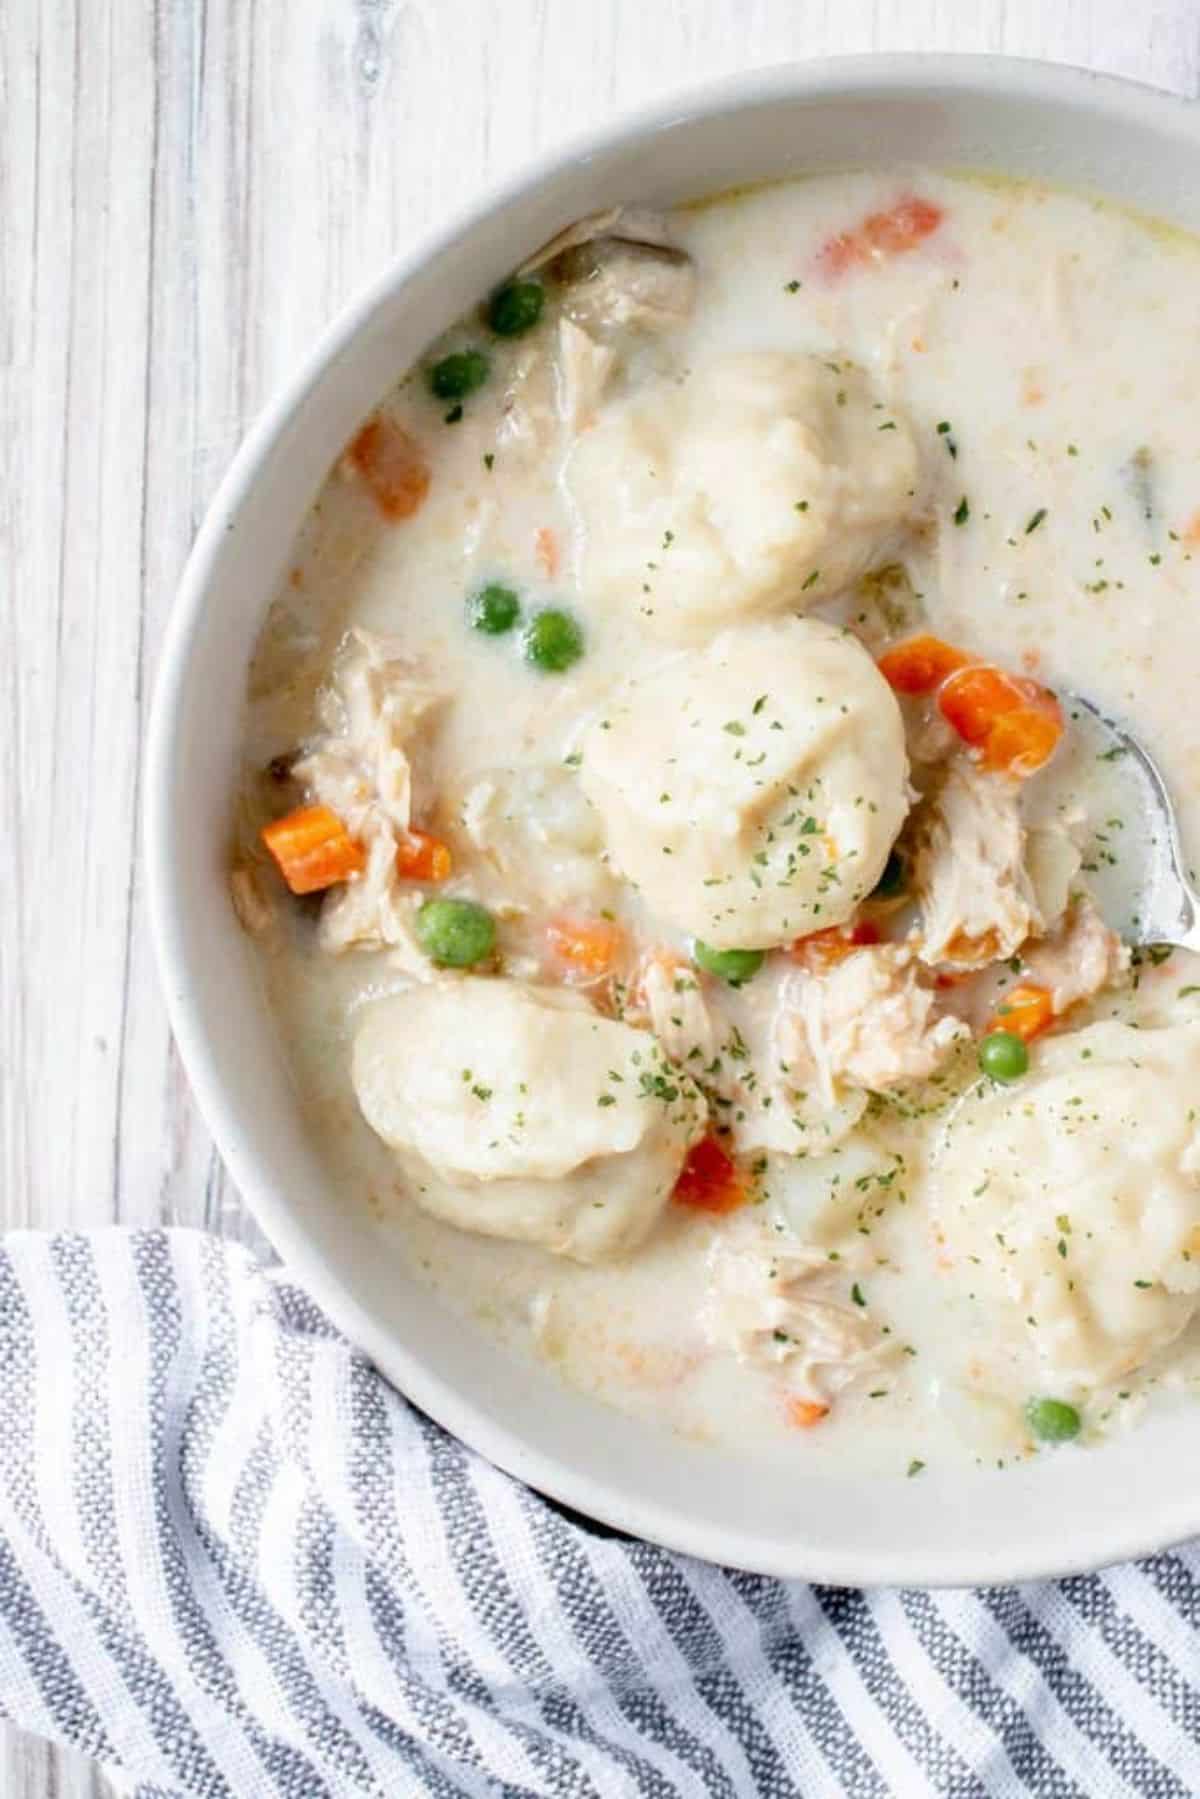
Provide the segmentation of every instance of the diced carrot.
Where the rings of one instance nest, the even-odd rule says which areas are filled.
[[[1190,546],[1195,546],[1200,543],[1200,509],[1196,509],[1189,517],[1183,527],[1181,534],[1182,540]]]
[[[852,267],[866,263],[868,254],[866,243],[859,232],[845,231],[831,236],[822,247],[817,258],[819,267],[829,277],[839,277]]]
[[[745,1203],[747,1196],[745,1185],[735,1165],[716,1138],[710,1135],[702,1139],[690,1149],[672,1195],[676,1203],[714,1214],[728,1213]]]
[[[795,1396],[788,1398],[786,1410],[789,1423],[798,1429],[809,1429],[822,1421],[829,1413],[830,1409],[829,1405]]]
[[[912,696],[929,694],[937,690],[952,674],[967,667],[970,659],[960,650],[931,635],[920,635],[903,641],[884,653],[878,663],[879,670],[895,691]]]
[[[1051,994],[1046,988],[1032,984],[1020,984],[1002,997],[989,1024],[989,1030],[1010,1032],[1029,1042],[1046,1030],[1054,1021],[1055,1016]]]
[[[390,420],[376,415],[363,426],[347,448],[345,461],[363,478],[383,516],[395,522],[404,520],[415,514],[424,502],[430,488],[430,471],[420,448],[407,432]]]
[[[624,945],[624,934],[616,923],[600,918],[576,918],[560,917],[550,921],[547,927],[547,940],[553,956],[566,970],[568,979],[587,981],[600,978],[611,973],[619,958]]]
[[[449,847],[439,838],[416,828],[410,828],[397,847],[396,868],[401,878],[437,884],[448,879],[453,871],[453,859]]]
[[[868,215],[854,228],[836,234],[826,241],[818,256],[818,264],[827,275],[837,277],[854,266],[880,262],[888,257],[913,251],[939,227],[944,217],[943,208],[916,195],[906,195],[889,209]]]
[[[1043,766],[1054,752],[1062,736],[1064,728],[1061,710],[1055,697],[1042,687],[1026,704],[998,718],[984,745],[985,766],[1026,778]]]
[[[1052,692],[1027,677],[1010,675],[992,665],[979,664],[956,671],[942,684],[937,701],[938,709],[965,742],[980,749],[986,767],[1024,776],[1032,773],[1049,759],[1063,732],[1061,709]]]
[[[540,527],[535,534],[535,551],[539,565],[548,579],[555,579],[560,568],[560,552],[557,537],[554,531],[548,527]]]
[[[942,207],[914,195],[904,197],[890,210],[869,215],[863,222],[862,235],[872,250],[889,255],[904,254],[913,250],[939,227],[944,217]]]
[[[864,919],[850,927],[842,926],[826,928],[795,940],[789,947],[788,954],[800,962],[812,973],[822,973],[846,958],[857,948],[877,944],[880,940],[880,931],[872,921]]]
[[[977,664],[954,672],[943,684],[938,695],[938,708],[963,741],[975,747],[985,743],[999,716],[1017,710],[1024,702],[1023,688],[1035,689],[1021,677],[1012,677],[993,665]]]
[[[362,845],[350,835],[341,819],[329,808],[322,804],[297,809],[265,826],[261,832],[262,841],[276,862],[289,888],[296,894],[311,893],[350,879],[364,871],[366,859]]]

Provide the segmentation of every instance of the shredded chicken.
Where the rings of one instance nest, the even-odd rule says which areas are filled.
[[[342,818],[354,835],[367,836],[382,818],[402,832],[411,824],[413,798],[410,751],[417,728],[445,696],[415,679],[411,660],[399,652],[394,640],[355,627],[335,670],[334,682],[321,696],[320,711],[328,733],[293,767],[293,775]]]
[[[328,732],[293,766],[292,775],[319,801],[334,810],[367,848],[367,867],[361,877],[332,891],[323,905],[320,929],[321,946],[335,954],[353,945],[395,948],[411,971],[427,973],[429,965],[417,947],[412,928],[413,902],[403,891],[396,872],[397,841],[411,823],[413,807],[413,745],[419,729],[444,696],[415,679],[411,660],[399,653],[393,640],[355,627],[337,665],[333,683],[321,696],[320,711]]]
[[[664,248],[673,247],[667,221],[664,215],[647,209],[615,207],[584,217],[555,235],[521,266],[519,274],[526,275],[550,264],[566,251],[599,240],[610,239]]]
[[[711,1068],[717,1054],[718,1030],[695,972],[689,965],[673,957],[651,953],[643,962],[635,987],[634,1018],[643,1012],[653,1033],[671,1062],[694,1070]]]
[[[732,1349],[740,1360],[785,1368],[789,1384],[806,1397],[826,1401],[892,1353],[892,1346],[858,1308],[838,1302],[830,1288],[845,1283],[844,1263],[834,1275],[828,1252],[776,1237],[758,1226],[741,1232],[726,1230],[716,1237],[709,1253],[707,1290],[701,1322],[713,1347]]]
[[[244,930],[251,936],[263,938],[272,930],[277,921],[274,905],[264,893],[256,871],[249,863],[239,862],[231,869],[229,882],[231,897],[235,912]]]
[[[905,945],[886,944],[858,949],[819,975],[800,969],[786,976],[781,988],[777,1037],[780,1059],[794,1088],[814,1083],[824,1105],[835,1105],[842,1084],[875,1092],[904,1081],[927,1079],[969,1031],[958,1018],[933,1016],[936,994],[921,983],[919,966],[912,949]]]
[[[914,888],[922,911],[922,961],[960,968],[975,968],[1011,956],[1030,935],[1040,935],[1044,927],[1025,862],[1026,835],[1019,813],[1019,793],[1014,783],[958,757],[951,761],[919,807],[912,826]]]
[[[694,269],[690,258],[672,243],[665,218],[655,213],[617,208],[587,218],[558,235],[523,266],[522,274],[549,267],[565,289],[563,304],[568,320],[600,332],[631,327],[652,331],[668,329],[684,321],[691,311],[694,295]]]
[[[1023,954],[1022,980],[1048,988],[1056,1016],[1118,981],[1129,968],[1130,952],[1104,922],[1087,896],[1076,897],[1059,929]]]
[[[369,840],[367,867],[359,878],[332,889],[322,905],[319,928],[321,948],[336,955],[352,947],[392,950],[397,967],[424,980],[433,978],[434,969],[417,942],[414,919],[422,897],[404,889],[396,875],[396,837],[390,825],[381,824]]]
[[[563,317],[559,323],[559,409],[565,425],[572,434],[588,428],[595,418],[600,400],[616,359],[616,352],[609,346],[601,343],[569,318]]]
[[[766,1036],[747,1042],[685,961],[657,951],[645,958],[633,987],[625,1015],[631,1022],[647,1024],[673,1064],[692,1074],[715,1104],[739,1154],[750,1155],[765,1151],[796,1156],[824,1154],[836,1146],[855,1126],[867,1104],[865,1092],[841,1093],[831,1106],[814,1088],[798,1090],[779,1067],[771,1019],[758,1021]]]

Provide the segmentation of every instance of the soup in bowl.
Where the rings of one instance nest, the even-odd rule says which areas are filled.
[[[235,489],[234,544],[200,551],[203,589],[233,553],[248,604],[208,782],[205,931],[237,974],[234,1034],[267,1108],[223,1139],[236,1176],[270,1183],[267,1224],[346,1327],[417,1400],[505,1465],[605,1521],[745,1565],[832,1578],[977,1579],[1072,1566],[1147,1540],[1132,1506],[1138,1453],[1170,1458],[1159,1540],[1200,1440],[1200,964],[1168,945],[1130,951],[1140,884],[1155,848],[1140,789],[1069,697],[1083,692],[1148,742],[1178,796],[1186,842],[1200,834],[1200,726],[1179,684],[1193,657],[1200,494],[1187,395],[1200,381],[1193,315],[1200,243],[1157,217],[1149,151],[1138,192],[1073,192],[1101,119],[1127,109],[1126,132],[1191,132],[1168,104],[1061,73],[1021,100],[1000,65],[965,66],[929,91],[903,61],[877,78],[791,73],[654,134],[659,180],[637,179],[634,131],[596,164],[515,196],[443,251],[370,304],[256,448]],[[1014,127],[1052,99],[1070,157],[1013,155]],[[891,137],[847,169],[838,139],[864,107]],[[169,960],[186,985],[203,953],[184,910],[170,919]],[[234,1073],[190,1011],[204,1100]],[[160,780],[183,769],[188,736],[161,699]],[[1084,1511],[1077,1548],[1034,1515],[1070,1494]],[[196,696],[205,614],[166,676]],[[763,149],[779,117],[797,127],[784,167]],[[263,1148],[267,1112],[286,1115],[287,1146]],[[1097,1505],[1089,1461],[1111,1481]]]

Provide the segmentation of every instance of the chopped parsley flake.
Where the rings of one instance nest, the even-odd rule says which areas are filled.
[[[968,521],[970,514],[968,498],[963,494],[953,515],[953,521],[956,526],[962,526]]]

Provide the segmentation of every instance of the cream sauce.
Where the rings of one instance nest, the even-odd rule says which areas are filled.
[[[1158,760],[1177,798],[1188,855],[1200,855],[1200,707],[1182,702],[1200,618],[1199,243],[1118,211],[1050,188],[929,173],[846,174],[763,188],[677,212],[671,232],[695,263],[695,309],[670,331],[623,340],[611,382],[616,399],[735,351],[804,351],[866,370],[882,408],[906,419],[919,452],[923,523],[895,553],[909,584],[822,600],[817,610],[876,639],[924,628],[1127,718]],[[792,1466],[805,1456],[891,1471],[961,1456],[997,1464],[1031,1452],[1021,1380],[996,1372],[995,1313],[975,1302],[968,1263],[939,1242],[927,1165],[945,1117],[979,1078],[973,1048],[958,1051],[931,1082],[876,1096],[838,1153],[817,1160],[770,1154],[755,1205],[725,1219],[671,1207],[635,1256],[584,1267],[531,1247],[458,1231],[409,1202],[393,1156],[362,1119],[350,1081],[351,1040],[366,1006],[410,982],[388,953],[319,951],[310,908],[283,899],[260,966],[293,1069],[301,1112],[346,1205],[371,1207],[387,1247],[514,1354],[543,1356],[578,1388],[667,1428]],[[452,841],[459,889],[498,909],[508,969],[536,974],[545,905],[510,911],[514,876],[472,862],[461,813],[474,784],[498,770],[571,767],[584,733],[626,675],[674,653],[649,637],[636,608],[597,602],[586,580],[588,550],[564,465],[573,434],[560,415],[553,318],[525,337],[490,345],[492,377],[452,422],[416,370],[385,403],[424,448],[433,477],[425,505],[401,524],[383,521],[363,484],[335,469],[300,538],[289,577],[274,600],[252,672],[238,834],[252,858],[258,826],[283,807],[263,765],[318,731],[317,697],[350,625],[389,635],[447,698],[417,769],[417,821]],[[797,1430],[786,1358],[741,1359],[711,1326],[710,1263],[759,1235],[823,1252],[819,1292],[880,1330],[878,1364],[836,1394],[818,1428]],[[1110,917],[1125,906],[1148,843],[1136,802],[1081,729],[1029,786],[1024,804],[1049,817],[1084,811],[1083,862]],[[491,638],[467,629],[464,598],[492,579],[517,589],[526,610],[566,603],[584,625],[586,653],[568,672],[545,676],[522,661],[515,635]],[[1071,1014],[1070,1026],[1110,1016],[1149,1026],[1200,1019],[1199,965],[1178,952]],[[830,276],[821,246],[911,190],[944,209],[942,224],[916,250]],[[1151,1390],[1196,1384],[1195,1328],[1137,1373],[1086,1392],[1084,1439],[1133,1418]],[[597,870],[595,895],[635,939],[649,932],[645,907],[624,884]],[[751,1044],[762,1038],[766,995],[752,984],[721,1001]],[[665,543],[644,584],[668,583],[673,544]],[[650,940],[686,955],[686,938],[657,925]],[[444,348],[481,341],[470,321],[448,334]]]

